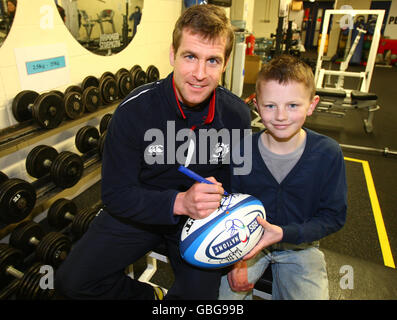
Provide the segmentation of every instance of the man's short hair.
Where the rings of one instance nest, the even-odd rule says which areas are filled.
[[[281,84],[286,84],[292,81],[296,82],[301,83],[309,90],[311,95],[310,98],[312,99],[315,95],[316,90],[315,85],[313,72],[310,66],[300,59],[290,55],[285,54],[277,56],[264,65],[258,75],[256,83],[256,91],[257,95],[261,93],[259,91],[261,82],[265,81],[271,81],[271,80],[279,82]]]
[[[185,10],[176,22],[174,30],[172,43],[175,53],[176,53],[180,45],[183,30],[186,29],[195,34],[199,34],[208,39],[213,40],[221,36],[226,36],[225,61],[228,59],[232,50],[234,41],[234,32],[232,26],[223,9],[214,5],[194,5]]]

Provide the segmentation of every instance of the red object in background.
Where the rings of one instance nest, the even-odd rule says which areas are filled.
[[[393,55],[397,54],[397,39],[387,39],[381,38],[379,43],[378,52],[376,53],[381,54],[385,54],[385,51],[390,50]],[[391,62],[392,64],[397,63],[397,61],[396,59],[392,59]]]
[[[246,46],[247,44],[246,51],[246,55],[254,55],[255,39],[255,38],[251,33],[250,35],[246,37]]]

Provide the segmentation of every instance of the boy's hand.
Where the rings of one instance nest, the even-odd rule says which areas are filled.
[[[219,207],[224,191],[221,183],[217,182],[215,178],[211,177],[206,179],[210,181],[214,184],[199,183],[195,183],[185,192],[181,192],[177,194],[174,204],[174,215],[186,215],[193,219],[202,219],[206,217]]]
[[[246,261],[239,260],[241,261],[239,261],[233,265],[233,269],[227,274],[227,278],[231,289],[237,292],[253,290],[254,284],[248,282],[247,264]]]
[[[279,226],[273,225],[269,223],[265,220],[257,216],[257,220],[259,224],[261,224],[264,229],[264,232],[261,238],[257,244],[248,254],[244,256],[243,260],[247,260],[252,258],[256,256],[261,250],[269,246],[282,240],[283,236],[283,232],[281,228]]]

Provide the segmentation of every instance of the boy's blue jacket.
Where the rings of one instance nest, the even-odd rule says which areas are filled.
[[[209,103],[204,103],[202,111],[205,117],[209,112],[213,112],[213,120],[208,124],[197,123],[198,118],[200,123],[202,118],[186,111],[186,120],[178,107],[172,85],[172,73],[166,78],[137,88],[129,94],[114,112],[107,131],[102,162],[102,200],[108,212],[114,216],[137,223],[153,225],[176,225],[180,219],[173,215],[174,200],[178,192],[186,191],[195,181],[176,170],[186,159],[175,156],[181,155],[181,150],[187,150],[187,136],[182,135],[177,137],[178,133],[192,134],[191,127],[197,125],[194,131],[196,142],[195,153],[189,168],[204,177],[214,177],[223,184],[224,190],[230,190],[229,160],[233,141],[237,144],[243,135],[243,129],[250,129],[250,112],[248,106],[239,98],[221,86],[215,89],[215,110],[209,110]],[[199,129],[212,129],[218,130],[225,129],[230,133],[235,129],[240,129],[229,142],[226,136],[213,141],[200,138]]]
[[[266,211],[266,220],[270,223],[280,226],[283,230],[283,237],[282,242],[297,244],[316,241],[339,230],[345,224],[347,207],[347,189],[344,158],[340,146],[333,139],[304,128],[307,134],[306,145],[302,156],[283,181],[279,184],[273,177],[261,156],[258,145],[261,132],[253,134],[252,139],[252,169],[248,175],[232,175],[232,191],[246,193],[254,196],[261,200]],[[241,141],[240,148],[235,148],[235,152],[243,153],[245,143],[251,143],[248,136]]]

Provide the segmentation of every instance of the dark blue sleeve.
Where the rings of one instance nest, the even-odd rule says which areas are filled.
[[[141,164],[144,162],[141,141],[142,135],[137,128],[139,126],[136,120],[138,117],[129,110],[132,106],[124,105],[116,110],[113,115],[107,132],[102,162],[102,200],[108,211],[113,215],[129,219],[132,221],[147,224],[160,224],[165,225],[176,224],[180,219],[173,215],[173,208],[175,197],[178,192],[175,190],[167,190],[161,191],[148,189],[143,187],[140,181]]]
[[[319,197],[319,206],[313,214],[311,218],[303,223],[291,223],[287,225],[280,226],[283,230],[283,237],[282,242],[297,244],[304,242],[310,242],[319,240],[330,234],[335,232],[342,228],[346,221],[347,203],[347,189],[344,158],[339,146],[333,157],[331,156],[330,160],[324,162],[322,169],[324,173],[322,184],[322,188],[318,191],[318,195],[307,194],[308,197]],[[312,177],[313,180],[320,177]]]

